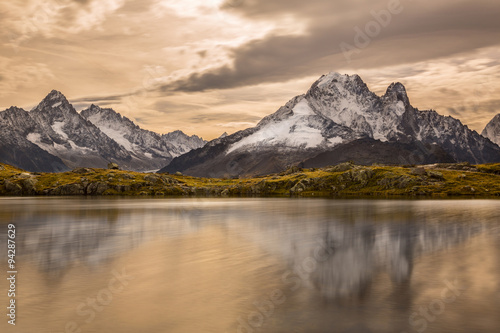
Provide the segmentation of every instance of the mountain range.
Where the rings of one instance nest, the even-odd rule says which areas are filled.
[[[254,127],[212,140],[204,146],[177,157],[159,172],[182,172],[192,176],[219,177],[250,176],[278,172],[290,166],[319,167],[349,161],[364,164],[381,163],[388,164],[424,164],[442,162],[464,162],[477,163],[500,162],[500,147],[489,139],[470,129],[459,120],[449,116],[443,116],[432,110],[420,111],[411,105],[404,86],[400,83],[392,83],[381,97],[370,91],[358,75],[343,75],[336,73],[330,73],[317,80],[305,94],[293,98],[274,113],[264,118]],[[487,133],[498,133],[498,126],[491,125]]]
[[[0,112],[0,161],[29,171],[58,172],[78,167],[105,168],[110,161],[125,169],[136,171],[182,172],[188,175],[207,177],[223,177],[252,176],[279,172],[291,166],[314,168],[350,161],[360,164],[420,164],[462,162],[479,163],[500,162],[500,114],[495,116],[480,135],[453,117],[440,115],[432,110],[421,111],[411,105],[405,87],[400,83],[392,83],[381,97],[373,93],[358,75],[343,75],[332,72],[319,78],[305,94],[294,97],[274,113],[265,117],[255,126],[230,135],[226,133],[208,143],[197,136],[189,136],[180,131],[161,135],[141,128],[112,109],[93,105],[78,113],[61,92],[53,90],[30,112],[14,107]]]
[[[157,170],[169,163],[172,159],[193,149],[202,147],[207,142],[197,136],[189,136],[179,131],[162,135],[142,129],[127,118],[122,116],[111,109],[106,109],[93,105],[78,113],[60,91],[53,90],[34,108],[29,112],[16,107],[12,107],[0,113],[0,161],[29,171],[58,172],[78,167],[89,167],[104,168],[112,161],[125,169],[140,171]]]

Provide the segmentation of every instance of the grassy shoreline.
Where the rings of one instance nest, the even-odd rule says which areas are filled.
[[[251,178],[229,179],[219,179],[203,178],[180,175],[141,173],[121,170],[82,168],[62,173],[32,173],[4,164],[0,164],[0,196],[146,196],[169,197],[286,197],[389,198],[412,198],[416,197],[437,198],[460,197],[500,197],[500,163],[494,164],[472,165],[465,163],[418,166],[386,166],[382,165],[362,166],[346,163],[319,169],[307,169],[291,168],[279,174]]]

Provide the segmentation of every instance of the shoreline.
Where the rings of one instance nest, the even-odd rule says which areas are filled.
[[[281,173],[250,178],[223,179],[194,177],[180,174],[166,174],[144,173],[121,170],[88,168],[79,168],[63,173],[32,173],[4,164],[0,164],[0,196],[78,196],[105,197],[109,196],[130,197],[166,197],[179,198],[192,197],[196,198],[233,197],[251,198],[256,197],[311,197],[345,199],[361,199],[365,198],[386,199],[402,199],[489,198],[493,199],[500,197],[500,163],[493,164],[471,165],[467,163],[453,163],[418,166],[392,166],[382,165],[362,166],[347,162],[333,166],[317,169],[304,169],[293,167]]]

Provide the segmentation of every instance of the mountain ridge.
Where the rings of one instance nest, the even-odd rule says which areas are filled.
[[[387,162],[369,148],[374,145],[380,146],[374,141],[385,142],[384,149],[388,149],[399,154],[401,164],[419,164],[425,161],[442,162],[450,162],[450,158],[457,162],[483,163],[500,161],[500,147],[470,129],[455,118],[442,116],[433,110],[421,111],[411,105],[405,86],[398,82],[389,85],[384,95],[379,96],[372,92],[358,75],[343,75],[333,72],[320,77],[305,94],[294,97],[275,112],[265,117],[254,127],[237,132],[224,138],[217,138],[203,147],[176,158],[159,172],[182,172],[189,175],[217,177],[228,176],[252,176],[276,172],[289,166],[299,164],[323,153],[334,150],[339,146],[359,140],[366,140],[366,150],[358,157],[354,156],[355,162],[363,164],[361,156],[370,156],[369,163],[382,163]],[[408,148],[413,145],[418,153],[413,155]],[[406,148],[402,148],[401,144],[407,144]]]
[[[161,143],[156,145],[158,149],[149,153],[146,148],[130,151],[124,141],[118,142],[103,131],[103,124],[95,124],[85,116],[83,111],[78,113],[62,93],[53,89],[41,102],[30,111],[14,107],[0,112],[0,125],[3,129],[1,136],[0,153],[0,161],[31,171],[46,172],[57,172],[64,171],[77,167],[106,167],[109,162],[117,163],[123,168],[138,171],[156,170],[168,163],[175,157],[191,149],[199,147],[205,144],[204,140],[196,136],[190,137],[179,131],[162,135],[142,129],[132,121],[111,109],[102,109],[94,104],[86,110],[94,108],[94,115],[98,113],[116,114],[114,126],[129,128],[131,136],[140,137],[149,137],[150,141],[148,145],[155,146],[155,140]]]

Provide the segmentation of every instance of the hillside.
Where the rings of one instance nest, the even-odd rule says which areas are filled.
[[[467,163],[451,164],[438,164],[422,166],[387,166],[381,165],[361,166],[350,163],[344,163],[320,169],[307,169],[293,168],[281,173],[256,178],[238,179],[221,179],[199,178],[177,174],[171,175],[133,172],[119,170],[80,168],[64,173],[31,173],[0,163],[0,196],[31,196],[38,195],[61,196],[72,195],[91,196],[106,195],[174,197],[179,196],[300,196],[304,197],[313,196],[329,197],[344,196],[390,196],[399,197],[436,196],[440,197],[467,196],[483,197],[500,196],[500,164],[471,165]]]

